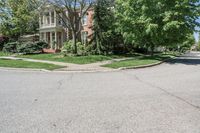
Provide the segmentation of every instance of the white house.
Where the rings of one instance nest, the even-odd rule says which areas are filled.
[[[53,52],[62,48],[64,42],[71,39],[71,35],[69,29],[65,28],[63,22],[67,21],[65,20],[61,20],[64,18],[62,17],[58,17],[64,14],[63,13],[59,14],[56,13],[55,9],[56,7],[50,4],[46,4],[46,5],[40,8],[39,25],[40,40],[42,40],[48,43],[49,45],[48,51],[46,52]],[[81,40],[79,41],[85,42],[91,39],[89,37],[93,34],[92,27],[93,10],[89,10],[85,16],[83,17],[82,22],[81,32],[80,36]],[[67,15],[67,11],[63,12]]]

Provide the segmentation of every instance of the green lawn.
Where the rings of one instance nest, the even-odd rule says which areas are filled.
[[[145,65],[156,63],[158,63],[166,59],[174,57],[174,55],[170,54],[158,54],[154,56],[144,56],[136,57],[136,58],[123,61],[116,62],[110,63],[112,64],[103,65],[103,67],[107,67],[117,69],[117,68],[128,67],[135,67]]]
[[[110,60],[114,58],[121,58],[121,56],[114,55],[110,56],[98,55],[82,56],[68,56],[64,57],[60,54],[36,54],[32,55],[21,55],[17,57],[28,58],[42,60],[58,61],[59,62],[73,63],[76,64],[88,64],[97,62],[101,61]]]
[[[169,53],[170,54],[165,54],[159,53],[161,54],[154,54],[156,55],[152,57],[146,56],[142,54],[138,54],[122,55],[107,55],[109,56],[102,55],[98,55],[80,56],[69,56],[63,57],[62,54],[58,53],[59,54],[41,54],[23,55],[19,55],[18,57],[24,58],[28,58],[42,60],[48,60],[53,61],[70,63],[79,64],[88,64],[102,61],[109,60],[116,58],[122,58],[127,57],[136,58],[134,59],[124,61],[116,62],[115,62],[111,64],[105,65],[105,67],[117,68],[124,67],[136,66],[150,64],[158,62],[162,60],[163,59],[168,58],[171,56],[173,56],[173,54]]]
[[[0,67],[4,67],[19,68],[25,68],[40,69],[53,70],[55,69],[62,68],[62,66],[52,65],[54,64],[41,63],[31,62],[19,60],[14,60],[0,59]]]
[[[10,54],[9,53],[5,53],[0,51],[0,56],[9,56]]]

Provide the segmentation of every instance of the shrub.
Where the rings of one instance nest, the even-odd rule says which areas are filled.
[[[36,50],[36,46],[35,45],[37,44],[30,42],[28,42],[21,45],[18,45],[17,50],[18,53],[22,53],[27,54],[34,53]]]
[[[85,44],[84,46],[81,42],[77,42],[77,51],[78,55],[86,55],[87,54],[86,51]]]
[[[3,51],[3,52],[12,53],[16,53],[17,51],[17,46],[20,44],[17,42],[12,42],[4,44]]]
[[[28,42],[21,45],[18,45],[17,50],[18,53],[29,54],[35,53],[39,53],[42,52],[43,48],[47,48],[48,46],[48,44],[44,42],[40,41],[38,42],[33,42],[35,43],[31,42]]]
[[[8,43],[9,39],[9,38],[4,36],[0,36],[0,51],[3,49],[4,45],[4,44]]]
[[[95,49],[94,44],[90,44],[85,47],[85,52],[89,55],[96,54],[97,52]]]
[[[69,41],[64,43],[64,45],[61,50],[61,53],[65,56],[66,56],[73,53],[73,50],[72,46],[73,42],[71,40]]]
[[[74,54],[73,53],[73,41],[71,40],[69,41],[64,43],[64,45],[61,50],[61,53],[65,56]],[[87,51],[85,45],[84,46],[81,42],[77,42],[77,54],[80,55],[87,55]]]
[[[37,43],[36,41],[37,48],[41,50],[44,48],[47,48],[48,46],[48,44],[46,42],[42,41],[38,41]]]
[[[190,50],[190,48],[186,47],[181,47],[180,50],[181,53],[184,53]]]
[[[200,51],[200,44],[197,46],[197,50]],[[199,42],[200,43],[200,42]]]

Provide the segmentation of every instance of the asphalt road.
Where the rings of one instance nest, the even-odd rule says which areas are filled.
[[[0,70],[0,133],[200,133],[200,53],[190,53],[180,58],[161,65],[149,68],[133,70],[128,70],[116,72],[80,73],[66,73],[32,72],[12,71]]]

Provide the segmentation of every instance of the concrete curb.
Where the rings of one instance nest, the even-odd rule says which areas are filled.
[[[52,72],[52,71],[44,69],[38,69],[24,68],[18,68],[4,67],[0,67],[0,70],[12,70],[17,71],[15,70],[26,71],[32,71],[45,72]]]
[[[113,69],[111,70],[81,70],[83,71],[79,70],[75,70],[63,71],[50,71],[53,73],[98,73],[102,72],[100,73],[112,72],[116,72],[121,71],[117,69]]]
[[[0,70],[7,71],[14,71],[29,72],[41,72],[56,73],[92,73],[103,72],[101,73],[106,72],[114,72],[121,71],[117,69],[105,70],[74,70],[62,71],[52,70],[40,69],[36,69],[22,68],[16,68],[4,67],[0,67]]]
[[[4,67],[0,67],[0,69],[5,70],[13,70],[18,71],[16,70],[25,71],[28,72],[26,71],[32,72],[30,71],[46,72],[53,72],[57,73],[55,72],[62,73],[87,73],[102,72],[115,72],[123,70],[134,69],[139,69],[151,67],[155,66],[160,65],[168,61],[176,58],[182,56],[180,55],[175,57],[174,57],[161,61],[160,61],[156,63],[145,65],[138,66],[128,67],[122,67],[117,69],[103,70],[87,70],[89,69],[81,70],[69,70],[65,71],[53,70],[39,69],[23,68],[16,68]]]
[[[130,67],[124,67],[118,68],[118,70],[122,70],[133,69],[137,69],[151,67],[156,66],[161,64],[165,62],[163,61],[160,62],[147,65],[136,66]]]
[[[124,67],[118,68],[118,70],[122,70],[133,69],[138,69],[151,67],[155,66],[160,65],[170,60],[177,58],[178,57],[174,57],[161,61],[159,61],[159,62],[146,65],[137,66],[129,67]]]

